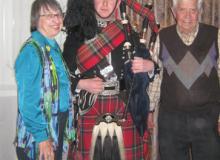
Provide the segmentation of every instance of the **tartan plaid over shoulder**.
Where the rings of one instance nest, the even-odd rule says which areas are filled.
[[[98,63],[107,55],[113,50],[118,47],[121,43],[125,41],[125,35],[123,31],[123,26],[120,21],[116,20],[103,29],[101,33],[96,36],[95,39],[85,44],[80,47],[76,56],[77,66],[81,72],[81,73],[86,71],[93,67]]]
[[[136,2],[136,0],[124,0],[128,7],[135,11],[138,14],[143,17],[147,17],[149,21],[150,27],[151,28],[153,32],[158,33],[159,29],[155,21],[155,17],[153,12],[149,9],[141,5],[140,3]]]

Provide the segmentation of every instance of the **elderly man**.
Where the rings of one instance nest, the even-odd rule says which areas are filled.
[[[219,135],[220,129],[219,125],[220,95],[220,61],[219,56],[220,34],[217,28],[206,24],[199,23],[199,19],[202,9],[202,0],[173,0],[173,12],[175,16],[177,24],[161,30],[159,35],[153,55],[154,60],[160,64],[161,72],[159,76],[155,77],[155,81],[149,86],[149,91],[151,102],[151,110],[153,111],[158,104],[159,106],[158,126],[159,150],[161,160],[187,160],[191,158],[194,160],[220,160],[220,139]]]

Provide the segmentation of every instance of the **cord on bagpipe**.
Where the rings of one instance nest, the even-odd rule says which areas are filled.
[[[135,125],[137,130],[142,137],[143,137],[145,132],[147,129],[147,124],[146,122],[148,117],[149,107],[149,97],[146,91],[147,88],[150,82],[150,79],[147,73],[138,73],[134,74],[131,70],[132,63],[131,63],[135,56],[136,57],[140,57],[144,59],[151,59],[151,57],[149,51],[146,46],[146,42],[145,35],[146,35],[149,24],[149,22],[148,17],[144,17],[142,25],[142,29],[139,36],[139,43],[132,43],[134,42],[133,37],[131,26],[128,19],[126,15],[126,5],[125,1],[122,1],[121,4],[120,8],[122,17],[122,23],[124,27],[124,29],[126,40],[124,44],[124,52],[127,56],[128,60],[126,61],[124,65],[125,71],[125,81],[126,89],[128,90],[127,101],[124,112],[122,117],[122,121],[125,121],[127,118],[128,112],[130,113]],[[152,37],[149,43],[154,43],[154,37],[158,33],[152,33],[151,36]],[[152,9],[152,4],[148,4],[144,6],[150,9],[148,10]],[[154,32],[154,30],[151,31]]]

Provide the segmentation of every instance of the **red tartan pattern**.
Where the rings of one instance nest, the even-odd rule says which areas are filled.
[[[134,0],[125,0],[126,4],[138,14],[144,17],[146,16],[148,18],[151,29],[156,33],[158,33],[159,29],[155,21],[155,17],[153,12],[149,9],[143,6],[139,3]]]
[[[81,73],[86,71],[93,67],[98,63],[107,55],[114,49],[118,47],[123,41],[124,43],[125,37],[123,30],[122,32],[123,26],[120,21],[114,21],[114,22],[110,24],[105,28],[103,29],[101,33],[97,35],[95,40],[81,46],[78,51],[76,58],[77,58],[77,65]]]
[[[91,147],[91,140],[93,128],[94,124],[95,126],[95,121],[98,116],[104,113],[115,113],[118,115],[122,115],[122,114],[124,110],[124,103],[120,100],[118,96],[99,96],[94,105],[85,115],[79,117],[79,128],[78,132],[79,144],[79,153],[81,154],[82,160],[90,160],[89,156]],[[125,160],[144,160],[144,152],[148,154],[146,146],[144,147],[142,138],[139,135],[139,134],[135,128],[135,127],[131,118],[130,114],[128,114],[128,116],[127,120],[123,123],[122,124],[122,128],[124,141],[125,153]]]

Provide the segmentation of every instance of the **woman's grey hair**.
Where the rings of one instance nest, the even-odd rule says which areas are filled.
[[[199,10],[203,10],[202,9],[203,0],[197,0],[197,7]],[[173,9],[175,9],[176,8],[178,3],[182,1],[183,0],[173,0]]]
[[[53,10],[58,10],[61,14],[62,12],[62,10],[60,4],[55,0],[36,0],[32,3],[31,12],[31,32],[37,30],[37,27],[40,16],[40,13],[42,8],[48,10],[49,10],[50,7]]]

